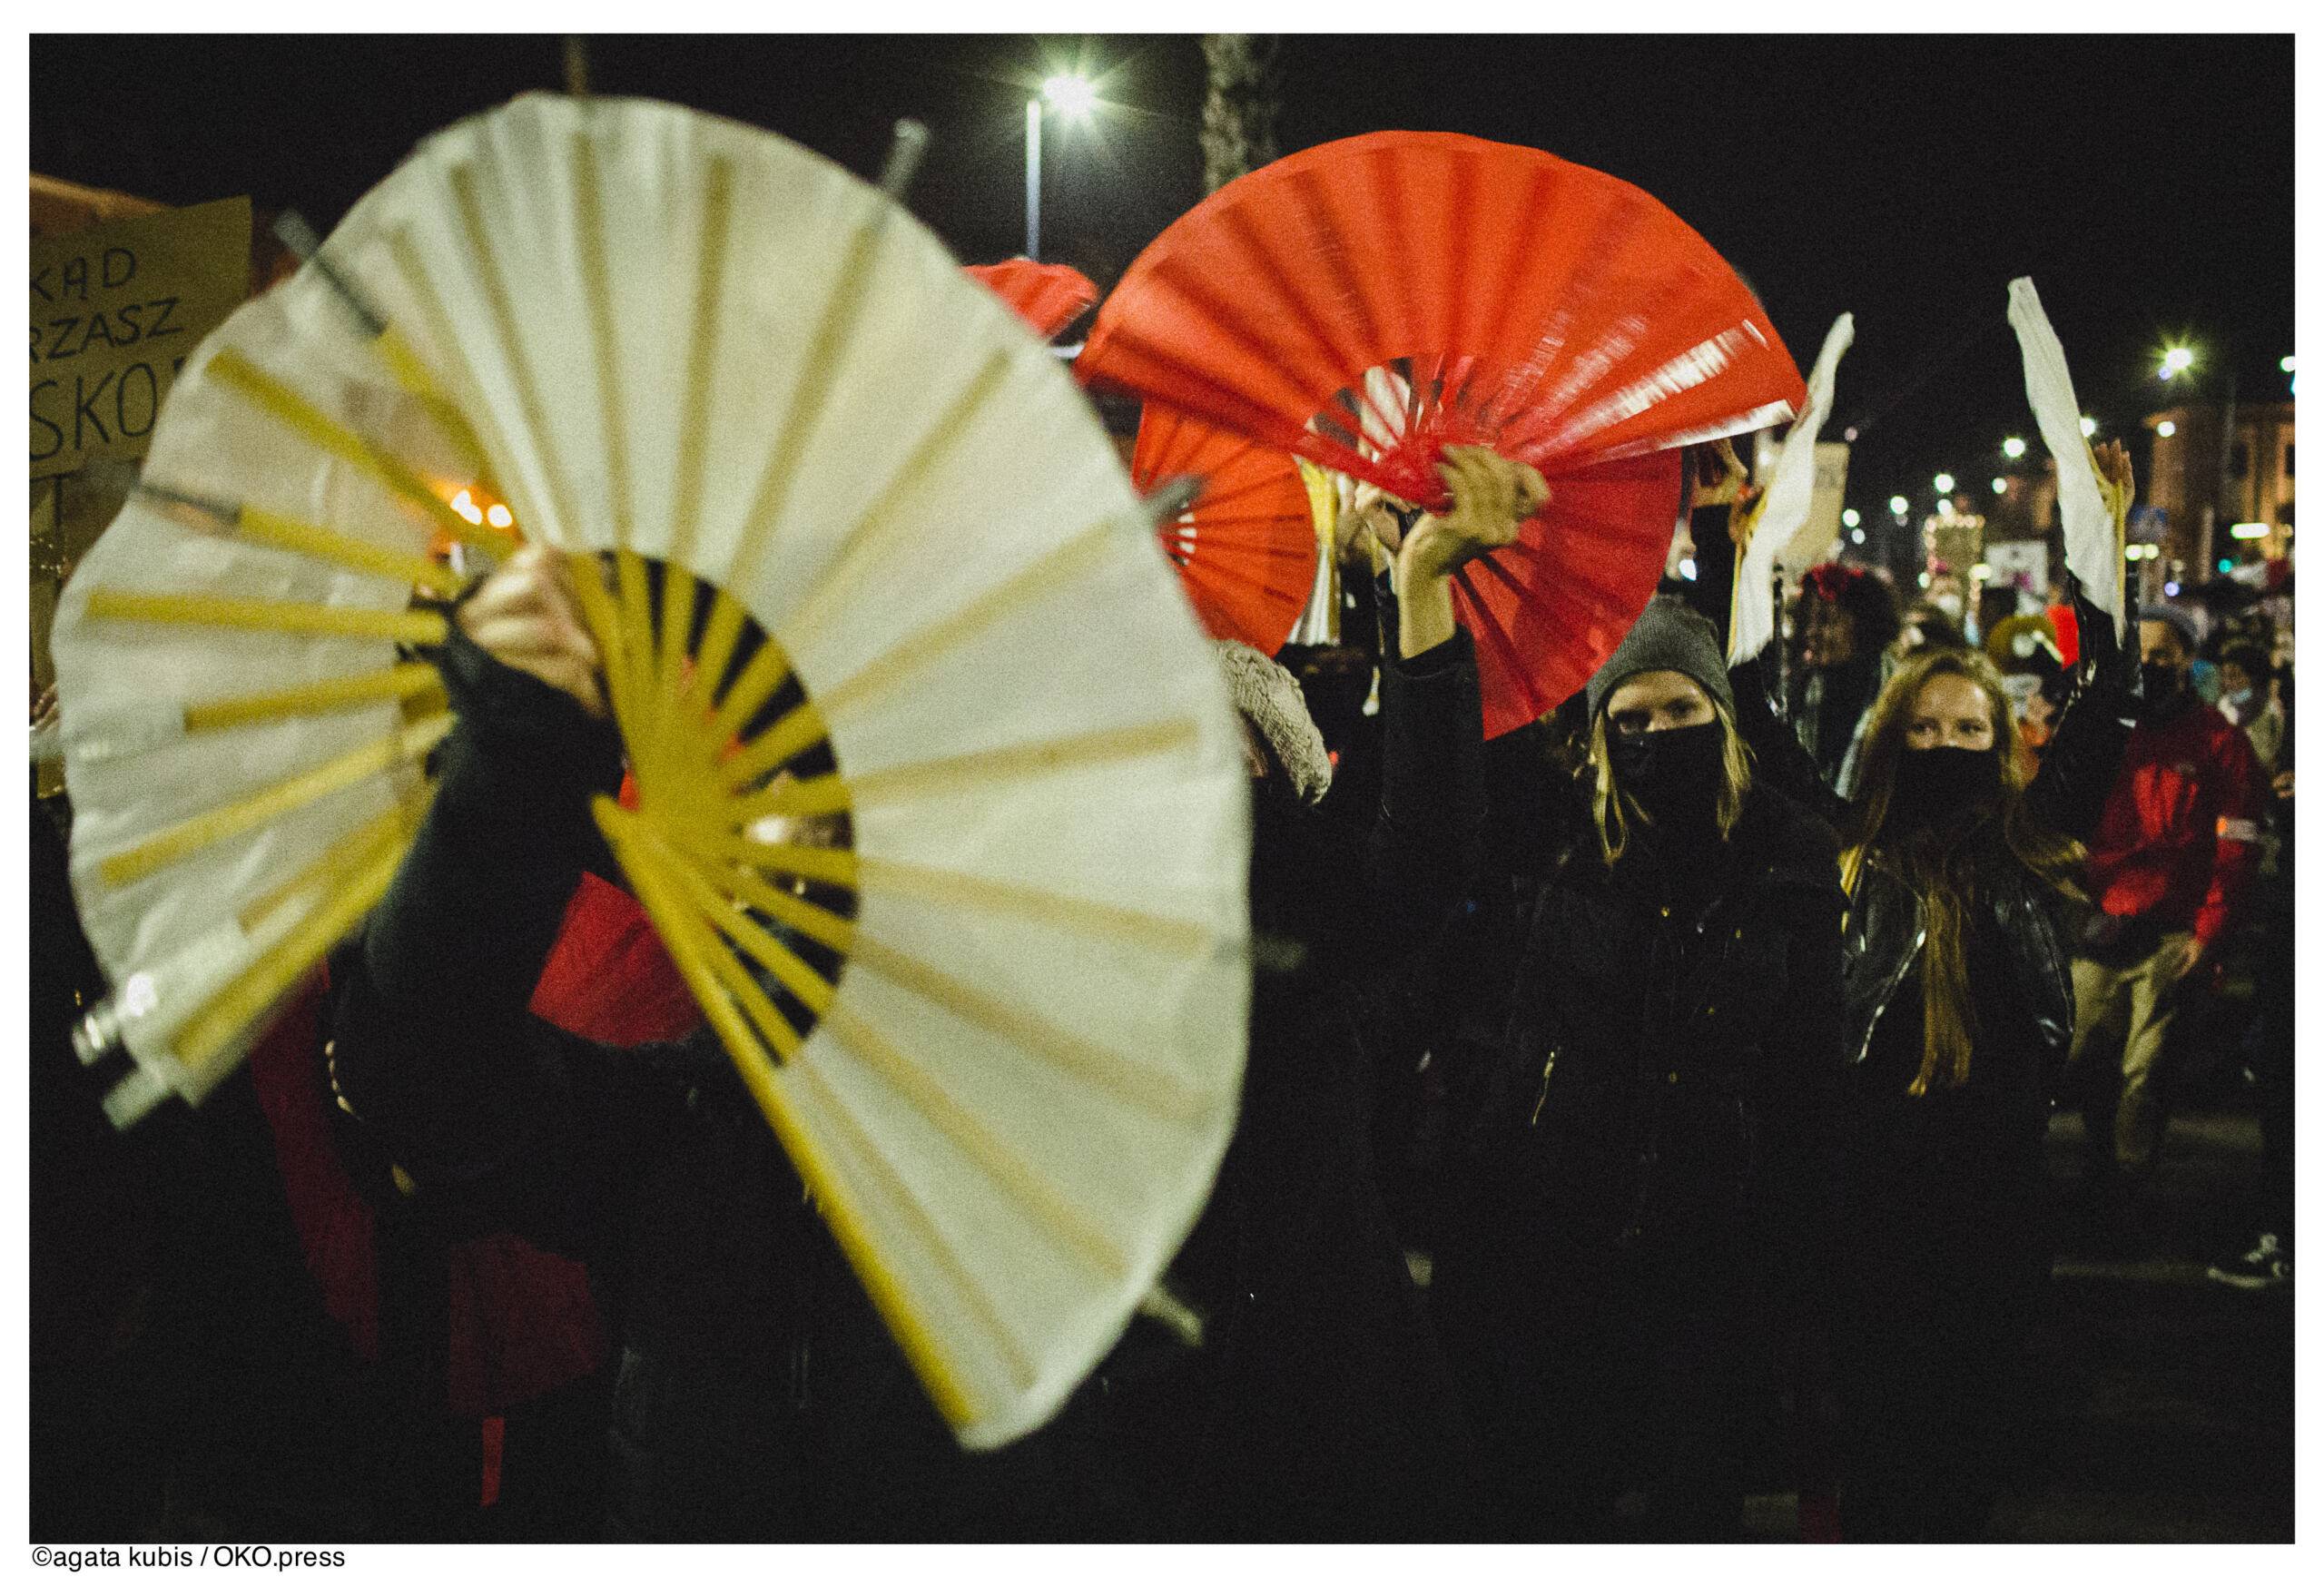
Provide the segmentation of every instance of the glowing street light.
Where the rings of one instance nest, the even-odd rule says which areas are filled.
[[[1904,495],[1892,496],[1889,504],[1890,510],[1893,515],[1901,517],[1909,512],[1909,501]]]
[[[2167,419],[2159,422],[2155,429],[2159,437],[2167,438],[2174,436],[2177,429],[2174,422]]]
[[[1043,82],[1040,97],[1029,97],[1026,105],[1027,149],[1026,170],[1027,212],[1026,222],[1026,256],[1038,261],[1039,248],[1039,179],[1041,161],[1041,130],[1044,100],[1069,121],[1086,120],[1097,105],[1096,84],[1077,74],[1056,74]]]
[[[2296,372],[2296,359],[2292,356],[2286,356],[2280,360],[2280,370],[2289,374]]]
[[[1951,473],[1940,472],[1934,478],[1935,488],[1941,495],[1950,495],[1955,488],[1955,479]]]
[[[2007,483],[2005,478],[1996,477],[1992,479],[1992,489],[1996,496],[2006,494],[2007,489]]]
[[[2080,426],[2083,436],[2089,438],[2094,436],[2098,426],[2095,419],[2085,415],[2081,419]]]
[[[2191,348],[2181,346],[2167,348],[2162,356],[2159,370],[2160,377],[2166,381],[2191,369],[2196,358]]]
[[[2024,438],[2014,436],[2004,439],[2002,447],[2004,457],[2013,460],[2023,458],[2026,453],[2027,446]]]
[[[1078,74],[1059,74],[1049,77],[1042,84],[1042,94],[1054,108],[1069,116],[1088,116],[1097,103],[1095,84]]]
[[[1857,527],[1861,520],[1860,513],[1852,508],[1843,509],[1842,516],[1843,524],[1851,528]]]

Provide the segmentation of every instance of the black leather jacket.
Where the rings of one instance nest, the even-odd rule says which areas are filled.
[[[1986,872],[1984,900],[1989,910],[1991,930],[2007,957],[2017,1001],[2025,1007],[2051,1072],[2062,1065],[2072,1040],[2074,1000],[2068,952],[2063,943],[2061,899],[2014,861],[2000,860]],[[1853,1064],[1866,1061],[1881,1019],[1908,978],[1925,941],[1925,902],[1908,884],[1878,866],[1867,864],[1857,880],[1843,939],[1843,1008],[1846,1055]]]

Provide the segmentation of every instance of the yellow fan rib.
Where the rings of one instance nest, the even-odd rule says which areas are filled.
[[[549,447],[552,431],[528,362],[520,352],[523,342],[477,192],[473,168],[456,164],[447,173],[479,285],[486,298],[497,345],[514,381],[525,429],[539,451],[541,473],[553,491],[547,504],[565,534],[574,531],[576,519],[565,493],[563,469]],[[615,512],[616,530],[621,527],[620,510]]]
[[[753,782],[829,735],[819,708],[812,702],[801,702],[719,766],[721,785],[731,788]],[[782,813],[746,809],[747,801],[737,803],[736,822],[741,825],[764,813]]]
[[[752,922],[685,861],[671,858],[665,865],[681,892],[737,947],[771,972],[784,988],[819,1019],[831,1009],[833,986],[772,933]]]
[[[247,540],[332,563],[402,584],[420,586],[440,596],[450,597],[461,591],[462,580],[449,567],[424,556],[376,547],[330,529],[246,506],[239,513],[236,533]]]
[[[857,1167],[875,1177],[890,1206],[911,1231],[923,1252],[935,1261],[1008,1366],[1013,1381],[1019,1390],[1029,1387],[1039,1376],[1037,1368],[985,1291],[928,1210],[811,1061],[796,1064],[793,1076],[814,1091],[835,1138],[844,1140]]]
[[[397,384],[413,396],[456,451],[476,482],[495,498],[507,498],[479,439],[457,405],[440,389],[412,346],[391,323],[369,342]],[[522,539],[520,530],[509,533]]]
[[[752,655],[719,703],[709,725],[710,736],[722,745],[738,732],[789,676],[790,669],[785,651],[773,640],[766,640]],[[733,601],[723,589],[716,599],[721,606]]]
[[[844,955],[853,945],[855,922],[827,909],[775,887],[751,871],[730,864],[715,866],[696,853],[685,856],[694,870],[723,895],[770,915],[788,928]]]
[[[1171,954],[1198,958],[1210,951],[1216,941],[1212,930],[1196,922],[1164,917],[1091,900],[937,868],[859,854],[856,867],[867,891],[960,905],[1052,924],[1060,929],[1105,936]]]
[[[447,619],[438,613],[423,610],[379,610],[197,595],[148,594],[100,589],[90,592],[87,607],[90,618],[188,625],[290,635],[370,639],[419,646],[440,645],[448,636]]]
[[[860,1060],[883,1079],[1053,1237],[1075,1249],[1101,1274],[1115,1278],[1126,1276],[1131,1268],[1122,1249],[1096,1219],[1000,1140],[946,1089],[842,1001],[824,1015],[823,1023]]]
[[[248,902],[236,917],[245,933],[256,933],[275,912],[320,888],[337,886],[348,871],[362,866],[385,844],[393,842],[399,849],[415,833],[435,793],[434,784],[425,784],[409,800],[400,802],[380,815],[345,834],[291,877]]]
[[[936,1336],[919,1316],[893,1271],[872,1247],[852,1185],[830,1161],[806,1128],[789,1093],[783,1089],[753,1030],[726,993],[710,960],[723,950],[667,892],[639,822],[609,799],[599,798],[594,807],[598,822],[705,1014],[728,1050],[731,1060],[810,1190],[816,1195],[835,1238],[942,1416],[956,1432],[976,1420],[976,1405]]]
[[[852,887],[857,880],[858,858],[852,850],[814,848],[798,844],[764,843],[731,833],[693,845],[704,857],[833,886]]]
[[[341,882],[325,902],[307,915],[192,1016],[181,1030],[174,1045],[180,1060],[190,1069],[201,1069],[312,966],[384,897],[402,860],[404,842],[391,838],[360,865],[346,872]]]
[[[859,931],[851,958],[851,966],[868,967],[897,985],[1005,1040],[1027,1050],[1077,1078],[1103,1088],[1153,1114],[1173,1120],[1194,1121],[1207,1114],[1214,1103],[1211,1099],[1166,1074],[1050,1022],[979,987],[972,986]]]
[[[202,813],[100,862],[99,873],[110,885],[126,885],[193,853],[350,786],[377,773],[423,755],[448,733],[453,718],[446,713],[409,724],[394,735],[373,741],[244,798]]]
[[[231,348],[223,348],[212,356],[203,370],[226,388],[237,392],[259,410],[307,439],[318,448],[359,468],[419,508],[436,527],[497,557],[507,552],[507,539],[485,527],[472,524],[448,507],[413,469],[330,417]]]
[[[822,693],[818,701],[826,717],[841,715],[1035,600],[1066,587],[1103,559],[1114,527],[1101,522],[1062,542],[937,624],[902,640],[861,669]]]
[[[442,690],[441,676],[432,665],[422,662],[402,663],[382,671],[338,679],[325,680],[260,694],[203,703],[189,703],[183,709],[183,728],[191,734],[400,701]]]
[[[392,231],[388,237],[389,252],[427,324],[428,332],[438,343],[449,347],[461,342],[428,277],[408,227]],[[494,473],[478,438],[477,456],[468,462],[478,467],[478,480],[495,496],[517,507],[511,492]],[[475,419],[496,431],[489,408],[479,403]],[[456,419],[465,422],[468,418],[447,399],[447,405]],[[510,452],[503,434],[499,446],[503,453]]]
[[[891,767],[854,775],[842,785],[856,807],[956,792],[965,788],[1015,781],[1072,769],[1180,750],[1196,744],[1200,733],[1193,718],[1176,718]],[[803,792],[813,778],[788,786]],[[795,807],[788,814],[813,813]]]
[[[840,554],[791,618],[783,637],[793,647],[813,637],[876,561],[876,553],[904,517],[897,513],[897,505],[932,473],[940,458],[965,432],[971,419],[1009,371],[1009,354],[1003,350],[991,354],[959,394],[954,397],[842,536]]]

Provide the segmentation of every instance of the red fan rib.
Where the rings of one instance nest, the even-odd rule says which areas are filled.
[[[1131,468],[1133,481],[1144,492],[1181,476],[1201,477],[1205,488],[1187,516],[1157,526],[1158,537],[1206,629],[1216,638],[1239,640],[1272,656],[1280,649],[1306,604],[1315,581],[1319,548],[1305,482],[1290,457],[1162,408],[1148,406],[1142,416]]]
[[[1436,469],[1446,446],[1481,443],[1542,470],[1553,501],[1492,563],[1463,578],[1455,608],[1477,636],[1488,734],[1514,728],[1571,694],[1615,646],[1656,586],[1679,507],[1679,448],[1791,418],[1806,397],[1798,370],[1748,287],[1702,238],[1648,193],[1614,177],[1535,151],[1449,133],[1381,133],[1312,148],[1231,182],[1172,225],[1134,263],[1099,313],[1076,369],[1082,378],[1361,479],[1433,509],[1448,502]]]

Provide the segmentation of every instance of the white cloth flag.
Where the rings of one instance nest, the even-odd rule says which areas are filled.
[[[1787,436],[1773,468],[1765,500],[1736,576],[1728,645],[1730,667],[1758,655],[1775,633],[1776,620],[1770,588],[1777,555],[1807,521],[1814,497],[1817,442],[1831,407],[1837,362],[1853,341],[1853,313],[1842,313],[1830,327],[1809,379],[1806,406]]]
[[[2112,613],[2119,636],[2125,628],[2121,586],[2122,548],[2114,518],[2104,500],[2095,463],[2081,425],[2081,411],[2062,346],[2045,314],[2031,278],[2018,278],[2010,283],[2008,316],[2021,345],[2028,396],[2043,441],[2055,461],[2066,566],[2078,577],[2089,599]]]

